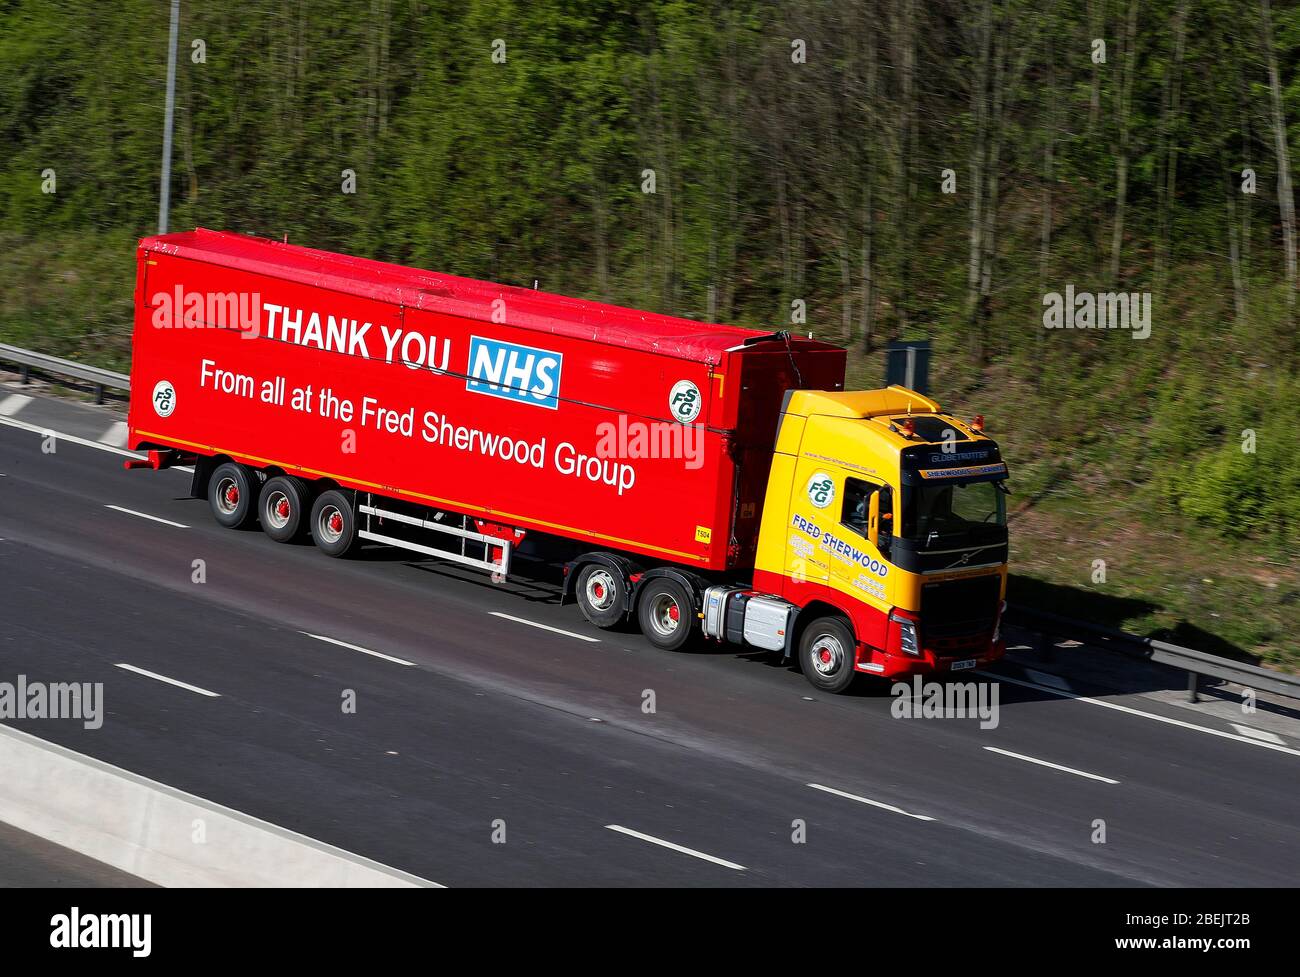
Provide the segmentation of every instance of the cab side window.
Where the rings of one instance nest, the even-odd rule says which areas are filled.
[[[868,530],[869,507],[871,494],[879,488],[867,482],[852,478],[846,478],[843,495],[843,504],[840,522],[860,535],[866,537]]]

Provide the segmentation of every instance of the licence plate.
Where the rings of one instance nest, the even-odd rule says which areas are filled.
[[[958,661],[952,663],[951,668],[953,671],[971,668],[977,665],[979,659],[970,659],[966,660]]]

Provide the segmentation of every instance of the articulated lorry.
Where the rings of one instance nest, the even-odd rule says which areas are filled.
[[[195,466],[192,489],[223,527],[259,526],[277,542],[310,538],[324,554],[344,558],[366,544],[387,544],[508,578],[514,559],[544,559],[563,565],[563,596],[601,629],[636,622],[651,644],[670,651],[702,639],[766,650],[795,660],[814,687],[839,693],[859,674],[889,677],[975,667],[1000,657],[1008,548],[1003,485],[1008,471],[980,419],[961,421],[911,389],[844,391],[845,350],[812,339],[711,324],[385,264],[237,234],[200,230],[145,238],[139,243],[128,445],[146,454],[127,467]]]

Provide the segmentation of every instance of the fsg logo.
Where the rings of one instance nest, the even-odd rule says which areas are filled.
[[[830,475],[824,472],[818,471],[811,476],[808,482],[806,491],[810,501],[817,509],[825,508],[830,505],[835,496],[835,490],[834,481]]]
[[[467,390],[557,410],[563,358],[561,353],[474,336],[470,344]]]

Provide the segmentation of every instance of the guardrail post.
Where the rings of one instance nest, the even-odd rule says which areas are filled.
[[[95,392],[95,403],[101,405],[104,403],[104,384],[95,384],[94,388]]]
[[[20,372],[21,384],[26,385],[30,382],[30,371],[28,366],[23,363],[20,367]]]
[[[1197,703],[1200,701],[1199,694],[1199,687],[1200,677],[1198,673],[1192,671],[1188,671],[1188,700],[1193,703]]]

